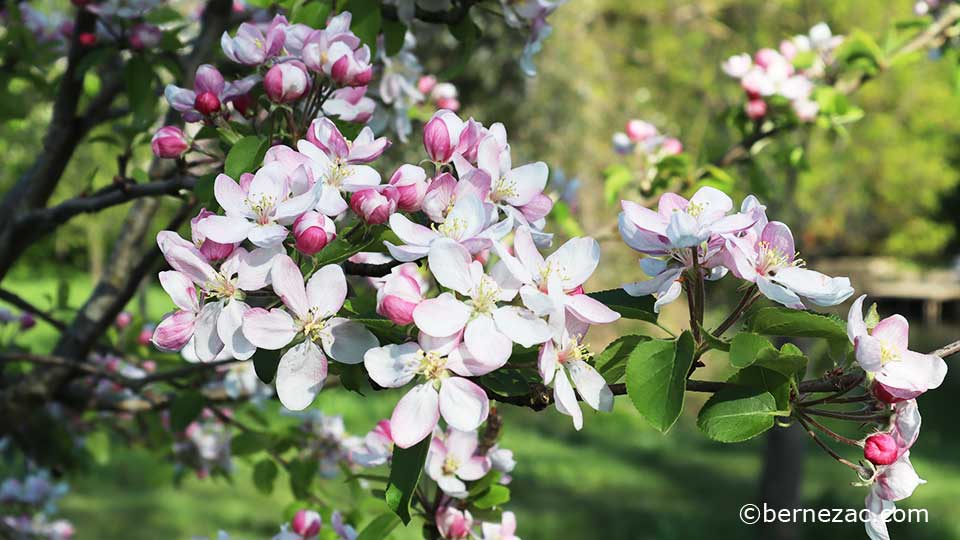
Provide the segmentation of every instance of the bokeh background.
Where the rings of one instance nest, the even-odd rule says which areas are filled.
[[[716,158],[737,140],[735,131],[724,122],[725,109],[742,104],[740,87],[720,71],[720,62],[730,55],[769,46],[825,20],[838,35],[858,28],[881,39],[896,21],[912,17],[911,0],[748,0],[571,0],[550,18],[555,30],[537,59],[540,75],[530,80],[514,64],[521,38],[494,27],[486,29],[481,46],[463,72],[452,78],[459,90],[464,113],[487,123],[500,120],[507,127],[517,163],[541,160],[581,181],[577,207],[583,231],[603,239],[602,267],[587,286],[591,290],[615,287],[639,274],[635,256],[610,233],[616,210],[603,201],[603,170],[625,159],[613,152],[609,138],[630,118],[643,118],[681,141],[698,162]],[[960,219],[960,99],[956,83],[957,59],[949,55],[922,59],[889,70],[859,90],[852,100],[865,111],[864,119],[848,127],[848,137],[813,129],[769,145],[755,160],[733,169],[735,200],[752,191],[766,201],[772,216],[793,226],[800,251],[812,264],[842,256],[880,257],[904,275],[933,268],[949,272],[957,254]],[[784,468],[786,455],[770,450],[767,436],[736,446],[709,442],[693,425],[703,396],[690,394],[679,424],[665,437],[646,425],[625,399],[609,415],[587,413],[583,432],[552,409],[540,413],[501,407],[507,422],[502,445],[516,452],[512,504],[524,539],[771,538],[774,533],[742,525],[736,514],[742,504],[759,501],[765,456]],[[269,538],[290,499],[283,488],[270,497],[259,494],[250,483],[249,465],[238,459],[233,481],[186,478],[175,487],[172,467],[139,449],[114,449],[110,466],[70,479],[71,493],[62,503],[63,515],[75,523],[81,538],[137,538],[143,540],[204,537],[224,528],[238,538]],[[2,284],[42,307],[79,306],[110,261],[106,257],[127,207],[115,207],[102,214],[75,218],[28,253]],[[891,525],[893,537],[934,540],[960,538],[960,442],[952,397],[960,391],[960,377],[951,372],[942,388],[921,398],[924,434],[910,455],[920,475],[930,481],[902,506],[929,509],[930,524]],[[0,189],[7,189],[38,153],[51,109],[30,96],[0,100],[0,107],[23,110],[23,117],[0,124]],[[848,472],[800,437],[791,456],[802,458],[800,504],[813,508],[861,508],[866,489],[851,486]],[[348,430],[361,434],[390,412],[399,395],[387,392],[370,398],[329,390],[314,404],[327,413],[344,415]],[[111,181],[116,153],[96,142],[83,145],[71,162],[54,201]],[[905,310],[912,316],[911,337],[916,350],[932,349],[960,335],[956,305],[946,304],[941,320],[923,322],[918,304],[880,306]],[[155,321],[172,306],[154,283],[147,283],[130,310]],[[860,524],[805,525],[793,527],[797,538],[864,538]],[[443,72],[452,39],[440,34],[420,43],[418,53],[428,71]],[[653,327],[624,323],[590,338],[595,351],[622,333],[659,331]],[[20,343],[39,351],[48,350],[54,331],[42,323]],[[721,281],[708,320],[718,321],[734,291]],[[671,306],[661,317],[667,327],[680,327],[686,317],[683,306]],[[404,159],[404,149],[395,146],[380,167],[385,174]],[[782,153],[802,148],[802,164],[785,168]],[[707,356],[704,378],[724,376]],[[416,539],[419,529],[414,525],[392,537]],[[145,168],[150,149],[142,149],[133,159]],[[335,478],[327,488],[333,497],[341,487]]]

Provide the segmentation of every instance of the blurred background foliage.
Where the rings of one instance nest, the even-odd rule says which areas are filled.
[[[537,59],[538,77],[525,78],[514,63],[522,39],[497,25],[483,25],[483,38],[467,64],[450,78],[459,88],[463,114],[488,123],[501,120],[507,128],[517,163],[540,160],[581,179],[578,214],[584,231],[604,239],[603,264],[590,289],[612,288],[637,275],[636,255],[620,243],[612,227],[617,212],[603,198],[603,169],[623,159],[612,151],[610,138],[629,118],[644,118],[681,142],[698,163],[716,159],[737,141],[738,133],[727,120],[743,100],[738,83],[722,74],[720,63],[731,55],[773,45],[824,20],[839,35],[859,28],[882,41],[897,21],[911,18],[911,1],[842,0],[571,0],[550,18],[555,30]],[[753,161],[732,167],[734,200],[753,191],[769,204],[771,216],[791,224],[805,258],[841,255],[891,255],[926,265],[949,265],[959,244],[960,99],[956,86],[957,57],[949,53],[937,58],[914,57],[870,81],[851,98],[866,116],[848,127],[846,136],[811,126],[769,143]],[[692,405],[673,433],[664,438],[645,425],[629,404],[621,404],[612,416],[588,415],[584,431],[577,432],[556,412],[510,411],[503,445],[517,452],[515,503],[522,538],[640,538],[741,537],[746,531],[736,518],[738,506],[755,498],[762,441],[728,447],[707,441],[693,428]],[[75,522],[82,538],[179,538],[229,527],[238,539],[270,535],[287,500],[255,494],[243,463],[234,485],[188,479],[180,491],[172,491],[169,468],[139,451],[119,451],[110,467],[75,480],[73,494],[64,502],[65,514]],[[55,298],[58,278],[71,282],[70,304],[78,305],[104,265],[127,207],[120,206],[97,215],[79,216],[31,249],[4,284],[45,308]],[[938,480],[918,490],[909,505],[931,510],[931,525],[891,527],[894,535],[909,538],[960,538],[960,518],[953,511],[960,484],[959,440],[949,413],[957,385],[952,377],[942,391],[923,398],[925,438],[914,459],[921,476]],[[50,101],[24,80],[0,78],[5,84],[0,106],[18,116],[0,124],[0,190],[7,190],[42,149],[41,138],[50,116]],[[51,203],[114,181],[118,149],[103,136],[123,132],[113,125],[95,130],[73,158]],[[818,455],[809,460],[802,499],[808,507],[859,507],[864,491],[850,487],[833,463]],[[365,400],[325,391],[319,406],[328,413],[346,413],[348,430],[361,432],[388,412],[398,396],[386,394]],[[428,72],[446,74],[456,41],[443,29],[420,40],[417,52]],[[801,526],[801,538],[863,538],[861,526]],[[379,167],[383,175],[421,150],[394,146]],[[956,328],[919,329],[919,344],[935,345]],[[146,139],[135,148],[130,167],[143,171],[150,162]],[[42,351],[52,334],[43,324],[28,345]],[[161,299],[150,303],[149,316],[158,317],[170,307]],[[665,312],[666,325],[683,320],[682,306]],[[48,0],[38,4],[65,10],[68,3]],[[91,95],[100,82],[88,80]],[[50,81],[55,73],[37,73]]]

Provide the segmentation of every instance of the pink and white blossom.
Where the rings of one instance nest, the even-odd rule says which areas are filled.
[[[233,38],[225,31],[221,37],[220,45],[225,55],[234,62],[249,66],[255,66],[279,55],[283,49],[286,37],[285,30],[288,21],[278,14],[264,31],[256,25],[248,23],[242,23]]]
[[[436,513],[435,522],[443,540],[465,540],[471,536],[474,521],[472,516],[468,510],[459,510],[449,504],[438,509]]]
[[[335,223],[329,217],[314,211],[307,211],[299,216],[293,223],[292,230],[295,240],[295,246],[297,250],[306,255],[311,256],[319,252],[337,237]]]
[[[472,431],[481,425],[489,413],[489,401],[484,390],[464,377],[477,375],[494,370],[498,366],[473,360],[468,366],[460,352],[461,336],[457,334],[443,338],[436,338],[420,333],[419,341],[399,345],[393,344],[371,349],[364,354],[364,364],[371,379],[382,387],[400,388],[420,376],[423,381],[409,390],[396,406],[390,419],[390,433],[395,444],[402,448],[409,448],[432,434],[441,416],[451,426],[462,431]]]
[[[857,361],[862,369],[875,378],[876,382],[889,394],[900,399],[913,399],[928,390],[939,387],[946,375],[947,366],[942,358],[929,354],[923,354],[908,350],[909,325],[906,319],[900,315],[894,315],[881,320],[875,327],[868,329],[862,314],[863,305],[866,295],[862,295],[854,302],[848,314],[847,325],[848,336],[853,344]]]
[[[467,489],[465,481],[476,481],[486,475],[491,469],[491,461],[487,456],[477,455],[478,445],[478,435],[476,431],[462,431],[455,429],[451,429],[444,438],[434,438],[431,443],[425,466],[428,476],[435,481],[440,489],[450,497],[463,498],[467,496]]]
[[[272,262],[271,279],[273,288],[287,309],[274,308],[269,310],[261,308],[250,309],[243,317],[243,333],[256,347],[272,350],[279,350],[302,336],[303,341],[293,346],[281,357],[276,376],[277,393],[284,407],[293,410],[302,410],[310,404],[322,387],[327,375],[327,355],[342,363],[353,364],[362,362],[364,353],[378,344],[376,337],[360,323],[335,316],[342,306],[347,294],[346,280],[341,267],[337,265],[327,265],[317,270],[304,285],[304,277],[295,262],[287,255],[280,255]]]
[[[520,540],[520,537],[516,536],[516,518],[513,512],[507,511],[502,513],[500,523],[482,522],[481,529],[483,535],[482,540]]]
[[[164,95],[171,107],[181,113],[186,122],[196,122],[219,112],[223,105],[249,92],[261,80],[257,74],[232,82],[226,82],[217,68],[208,64],[203,64],[197,68],[194,81],[194,90],[190,90],[170,84],[165,89]]]
[[[582,429],[583,419],[577,395],[592,408],[599,411],[610,412],[613,407],[613,394],[603,377],[587,361],[591,357],[582,341],[589,326],[578,321],[570,321],[560,336],[543,344],[540,350],[538,363],[540,374],[545,384],[553,384],[556,409],[561,413],[572,417],[574,427],[578,430]]]
[[[390,274],[384,278],[383,286],[377,291],[377,313],[389,319],[396,324],[401,325],[411,324],[414,320],[413,315],[414,310],[423,300],[423,295],[425,288],[419,273],[419,267],[414,263],[404,263],[392,269]]]
[[[323,111],[325,115],[337,117],[342,121],[366,124],[374,114],[376,104],[374,100],[366,96],[367,92],[367,86],[357,86],[355,87],[346,87],[335,90],[329,99],[323,105]]]

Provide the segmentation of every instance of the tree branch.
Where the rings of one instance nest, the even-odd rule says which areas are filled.
[[[455,3],[454,7],[447,11],[439,12],[426,10],[416,5],[414,18],[424,22],[439,24],[454,25],[464,20],[468,15],[470,8],[474,5],[480,2],[480,0],[462,0]],[[395,21],[399,20],[397,6],[385,4],[381,6],[382,16],[387,19]]]
[[[5,289],[0,289],[0,299],[22,310],[30,313],[45,321],[60,331],[64,330],[66,326],[63,322],[58,320],[48,313],[31,304],[19,296]]]
[[[342,263],[343,272],[348,275],[368,277],[383,277],[389,274],[392,269],[404,263],[401,261],[391,261],[387,263],[378,264],[362,263],[357,263],[346,261]]]

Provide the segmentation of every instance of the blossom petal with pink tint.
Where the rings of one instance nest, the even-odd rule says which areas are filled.
[[[512,353],[513,343],[510,338],[500,331],[490,315],[478,315],[467,323],[464,335],[464,343],[471,356],[475,357],[484,363],[500,367],[504,365]]]
[[[293,319],[284,309],[274,308],[268,311],[262,308],[252,308],[244,314],[242,329],[244,335],[251,343],[257,347],[270,350],[279,350],[291,342],[299,331]]]
[[[309,317],[310,304],[308,300],[302,274],[296,263],[288,256],[283,255],[275,257],[271,270],[271,279],[273,288],[284,304],[288,308],[300,319],[305,319]]]
[[[303,410],[311,404],[322,388],[327,376],[327,360],[320,348],[311,341],[307,340],[290,349],[282,356],[278,365],[275,383],[278,397],[283,405],[290,410]]]
[[[406,343],[401,345],[391,344],[380,347],[371,348],[364,355],[364,365],[370,378],[379,385],[386,388],[396,388],[407,385],[416,375],[421,361],[417,358],[420,347],[417,343]]]
[[[905,452],[896,462],[888,466],[884,470],[877,478],[875,488],[882,499],[895,502],[909,497],[918,486],[927,482],[918,476],[909,459],[909,452]]]
[[[577,392],[587,404],[596,410],[608,412],[613,410],[614,398],[613,393],[602,376],[592,366],[581,360],[568,360],[565,365],[576,387]]]
[[[869,373],[873,373],[881,370],[883,365],[883,347],[882,342],[878,339],[869,335],[862,335],[855,338],[854,345],[855,356],[860,367],[865,371]]]
[[[582,429],[583,421],[582,412],[571,384],[563,370],[559,370],[554,380],[554,398],[556,409],[561,413],[572,417],[573,423],[576,430]]]
[[[503,182],[511,187],[510,194],[504,200],[514,206],[522,206],[530,202],[537,195],[543,192],[549,175],[549,170],[545,162],[536,162],[515,168],[506,173]]]
[[[457,471],[457,476],[466,481],[473,481],[478,480],[486,475],[491,470],[491,462],[489,458],[485,456],[471,456],[461,463]]]
[[[465,431],[471,431],[477,429],[487,418],[489,411],[489,400],[484,390],[469,380],[459,377],[450,377],[442,380],[439,395],[439,411],[446,422],[454,428]]]
[[[250,235],[250,231],[254,228],[254,224],[243,217],[233,216],[215,216],[208,216],[198,224],[198,229],[204,236],[217,242],[227,244],[234,243],[238,243],[246,239]]]
[[[337,313],[343,305],[347,294],[347,287],[345,275],[341,266],[335,264],[331,264],[320,268],[315,272],[306,285],[306,293],[309,306],[315,309],[318,314],[329,316]]]
[[[326,331],[322,336],[323,348],[331,357],[339,362],[347,364],[358,364],[363,362],[364,354],[369,350],[379,346],[379,342],[372,332],[361,323],[340,317],[333,317],[326,322]]]
[[[424,383],[414,387],[398,402],[392,414],[390,422],[390,429],[395,444],[401,448],[409,448],[418,443],[431,434],[436,426],[440,416],[438,392],[433,388],[432,383]]]
[[[494,310],[492,314],[498,330],[514,342],[524,347],[532,347],[548,340],[553,335],[546,322],[538,317],[530,310],[516,306],[504,306]]]
[[[248,238],[255,245],[262,248],[267,248],[276,246],[282,243],[288,235],[288,230],[281,225],[274,223],[268,223],[266,224],[255,224],[249,229]]]
[[[415,323],[420,330],[432,336],[448,336],[456,333],[463,329],[470,317],[471,312],[469,307],[449,293],[443,293],[436,297],[423,301],[414,309],[413,316]]]
[[[881,340],[886,344],[891,345],[897,350],[904,351],[908,349],[909,323],[902,315],[896,314],[879,321],[870,333],[872,336]]]
[[[417,224],[411,221],[403,215],[394,213],[389,220],[390,229],[404,242],[408,244],[427,246],[432,241],[438,237],[437,233],[431,229],[422,225]]]
[[[165,318],[157,325],[152,337],[152,341],[159,349],[167,351],[178,351],[184,347],[194,334],[194,329],[196,317],[196,312],[181,310],[173,313]]]
[[[892,360],[883,364],[876,378],[878,382],[886,386],[908,391],[925,391],[939,387],[942,383],[947,373],[947,366],[943,359],[935,355],[923,354],[911,351],[902,351],[898,359]]]
[[[552,254],[546,258],[546,265],[557,264],[562,268],[561,280],[564,290],[573,289],[583,284],[596,270],[600,257],[600,244],[594,239],[589,237],[571,238]]]
[[[247,291],[253,291],[261,289],[270,284],[270,272],[272,268],[273,259],[278,255],[285,254],[285,250],[282,244],[268,248],[258,248],[248,252],[241,257],[238,272],[238,288]]]
[[[566,297],[566,307],[572,312],[574,316],[583,321],[592,324],[604,324],[614,322],[620,318],[620,314],[608,307],[604,304],[585,294],[571,295]]]
[[[252,357],[257,348],[247,340],[242,331],[243,315],[251,308],[246,304],[238,300],[228,300],[217,321],[217,333],[225,348],[229,352],[231,357],[240,360],[246,360]]]
[[[204,305],[197,317],[194,330],[194,342],[196,355],[201,362],[209,362],[215,360],[218,355],[224,348],[224,343],[219,337],[217,330],[217,325],[223,306],[224,301],[216,301]]]
[[[440,238],[431,244],[428,256],[429,267],[438,283],[463,295],[469,295],[474,287],[475,281],[471,273],[470,267],[472,260],[470,253],[462,246],[454,240],[447,238]]]
[[[164,290],[170,297],[176,306],[182,310],[193,313],[196,313],[200,311],[195,284],[183,273],[176,271],[164,271],[159,273],[159,280]]]
[[[448,353],[447,361],[446,365],[447,369],[458,375],[465,377],[473,377],[485,375],[503,366],[505,362],[499,359],[491,359],[490,355],[479,357],[473,355],[464,343],[458,343],[460,344]]]
[[[247,202],[247,195],[235,180],[224,174],[220,174],[215,178],[214,188],[214,192],[216,200],[228,215],[235,217],[253,218],[255,215]]]

